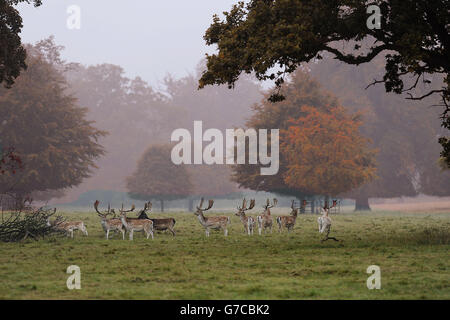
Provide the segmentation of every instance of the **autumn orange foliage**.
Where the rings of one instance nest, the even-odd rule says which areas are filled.
[[[332,106],[326,111],[306,105],[301,107],[303,116],[289,121],[288,130],[281,130],[281,148],[287,160],[286,165],[287,169],[284,180],[287,185],[293,188],[307,190],[312,193],[326,195],[337,195],[357,187],[375,177],[376,170],[374,160],[375,151],[367,148],[368,140],[360,134],[359,129],[362,123],[360,119],[361,114],[348,114],[342,106]]]

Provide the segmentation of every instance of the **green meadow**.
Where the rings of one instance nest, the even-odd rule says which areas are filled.
[[[5,299],[450,299],[450,213],[411,213],[389,212],[354,213],[332,215],[333,223],[331,235],[342,241],[336,242],[330,240],[322,243],[317,228],[317,215],[299,215],[294,232],[279,234],[276,226],[271,234],[247,236],[239,219],[231,212],[224,213],[232,217],[228,237],[224,237],[222,232],[213,231],[208,239],[194,214],[171,212],[151,215],[155,217],[175,217],[177,235],[174,239],[168,232],[155,233],[155,240],[147,239],[140,233],[135,234],[135,241],[124,240],[117,233],[108,242],[104,237],[99,218],[92,212],[63,212],[68,220],[84,220],[90,235],[86,237],[76,230],[74,238],[50,238],[36,242],[32,240],[19,243],[0,243],[0,298]],[[365,272],[371,264],[381,268],[381,290],[368,290],[366,283],[369,275]],[[71,264],[81,268],[81,290],[69,290],[65,284],[69,275],[66,271]],[[274,213],[290,212],[279,208]],[[218,213],[208,212],[209,216]]]

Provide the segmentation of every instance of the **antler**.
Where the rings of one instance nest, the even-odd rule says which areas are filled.
[[[240,208],[238,205],[238,209],[243,211],[247,210],[246,205],[246,200],[247,199],[243,198],[242,206]]]
[[[202,197],[198,206],[197,207],[198,210],[203,210],[201,208],[203,204],[204,200],[204,198]]]
[[[255,199],[251,199],[250,201],[250,205],[248,209],[246,210],[252,210],[250,209],[254,208],[255,204]]]
[[[96,211],[98,214],[99,215],[103,217],[104,216],[108,215],[110,212],[110,205],[108,205],[108,211],[104,213],[100,212],[98,208],[99,203],[100,204],[99,200],[96,200],[94,204],[94,207]]]
[[[135,206],[133,203],[130,209],[128,210],[124,210],[123,207],[123,202],[122,204],[122,208],[121,206],[120,212],[129,212],[134,211],[135,207]]]
[[[208,210],[213,206],[214,202],[214,200],[209,200],[209,203],[207,208],[205,209],[204,210],[204,211]]]
[[[150,211],[152,207],[152,204],[150,200],[148,203],[147,201],[147,210],[149,210]]]

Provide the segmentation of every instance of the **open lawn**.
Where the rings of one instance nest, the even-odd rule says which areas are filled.
[[[299,215],[294,232],[279,234],[276,227],[272,234],[247,236],[238,217],[233,215],[228,237],[224,237],[222,232],[213,231],[209,239],[193,213],[151,214],[155,217],[174,216],[177,221],[175,228],[179,234],[174,238],[168,233],[156,233],[154,240],[146,240],[141,233],[135,234],[135,241],[122,240],[119,233],[106,242],[98,217],[92,213],[71,212],[65,214],[69,220],[83,219],[90,233],[87,238],[77,231],[74,238],[48,239],[37,242],[31,240],[23,243],[0,243],[0,298],[5,299],[450,299],[450,212],[429,213],[372,212],[332,215],[333,223],[331,235],[337,237],[341,242],[328,241],[323,243],[317,229],[317,215]],[[66,286],[67,275],[66,270],[69,265],[78,265],[81,269],[81,290],[68,290]],[[371,265],[378,265],[381,269],[381,290],[368,290],[366,284],[367,277],[366,268]],[[290,211],[278,209],[275,213]]]

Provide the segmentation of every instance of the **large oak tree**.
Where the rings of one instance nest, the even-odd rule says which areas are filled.
[[[326,112],[322,111],[310,106],[302,106],[301,111],[305,115],[291,121],[288,128],[282,131],[282,139],[281,148],[286,160],[286,172],[284,179],[287,186],[297,190],[306,190],[310,193],[321,195],[330,195],[335,196],[354,189],[371,180],[375,177],[374,151],[368,148],[368,139],[363,137],[359,131],[362,122],[358,114],[351,115],[341,106],[335,107]]]
[[[95,162],[104,152],[102,146],[96,141],[106,133],[96,129],[90,121],[86,120],[86,109],[78,106],[75,98],[66,93],[67,85],[62,74],[49,59],[45,51],[41,51],[38,47],[29,47],[27,61],[28,69],[17,78],[14,86],[10,89],[0,88],[0,136],[2,145],[14,147],[14,153],[21,159],[22,165],[21,170],[16,170],[15,174],[8,172],[0,176],[0,192],[13,192],[19,197],[27,196],[33,192],[53,190],[75,186],[91,175],[92,171],[96,167]]]
[[[260,165],[243,164],[233,166],[233,179],[242,187],[258,191],[264,191],[298,197],[313,197],[319,195],[330,196],[345,192],[360,185],[373,177],[373,153],[367,149],[367,141],[360,136],[358,130],[360,121],[356,115],[347,115],[339,105],[335,97],[323,90],[317,81],[311,78],[308,73],[298,70],[293,76],[290,82],[284,86],[282,92],[286,99],[278,103],[272,103],[265,99],[259,104],[255,106],[255,112],[247,123],[248,128],[263,129],[280,129],[282,133],[280,137],[280,167],[277,175],[260,175]],[[342,185],[332,188],[326,187],[326,181],[334,180]],[[304,132],[296,121],[308,121]],[[348,126],[349,131],[337,130],[340,126]],[[344,172],[343,162],[348,164],[348,171]],[[314,136],[314,130],[320,132],[320,138]],[[299,176],[306,178],[301,183],[297,180]],[[309,167],[301,163],[301,161],[309,161]],[[314,185],[308,181],[317,181]],[[325,126],[332,126],[332,131]],[[313,128],[308,127],[313,124]]]
[[[384,76],[372,83],[383,82],[387,92],[407,93],[409,99],[422,99],[435,94],[440,94],[444,108],[441,115],[443,127],[450,129],[450,38],[449,34],[450,18],[450,2],[446,0],[388,0],[252,0],[245,4],[241,1],[226,13],[224,19],[214,16],[213,22],[206,32],[204,38],[208,45],[217,45],[218,53],[207,56],[207,68],[199,82],[201,88],[209,84],[228,84],[231,88],[242,73],[254,73],[259,80],[274,80],[278,87],[282,85],[285,75],[293,72],[302,63],[321,58],[324,53],[330,53],[338,60],[348,64],[359,65],[370,61],[382,53],[386,53]],[[443,87],[430,89],[426,92],[419,94],[413,91],[419,83],[427,83],[426,74],[438,74],[444,77]],[[367,13],[368,5],[378,5],[382,13],[381,28],[368,28],[366,23],[371,13]],[[442,147],[441,155],[450,167],[450,138],[442,136],[438,139]],[[283,96],[276,92],[269,97],[273,101],[281,100]],[[405,76],[412,76],[414,80],[411,86],[406,84]],[[362,46],[369,40],[369,46]]]

